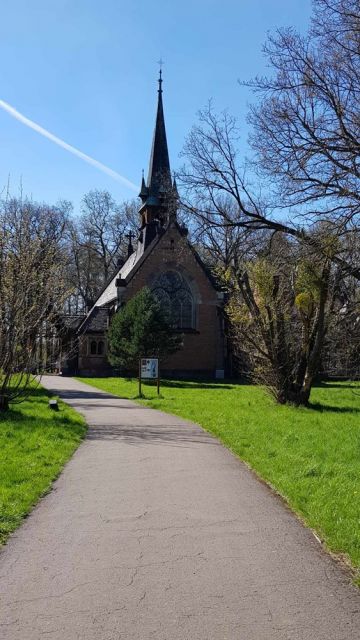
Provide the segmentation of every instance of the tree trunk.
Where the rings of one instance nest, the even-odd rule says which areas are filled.
[[[318,373],[323,345],[326,332],[326,306],[329,290],[330,264],[326,263],[324,266],[322,274],[322,286],[320,294],[320,299],[318,316],[311,341],[311,350],[309,354],[307,367],[302,387],[302,394],[307,404],[309,400],[312,387],[315,377]]]
[[[0,395],[0,412],[7,411],[9,408],[9,404],[8,397],[5,395]]]
[[[288,391],[285,398],[284,402],[280,402],[283,404],[287,403],[292,404],[296,406],[308,406],[311,388],[311,386],[307,391],[302,388],[296,388]]]

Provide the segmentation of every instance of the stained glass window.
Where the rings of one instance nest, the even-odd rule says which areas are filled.
[[[174,326],[178,328],[194,328],[194,301],[189,286],[184,278],[179,272],[173,271],[168,271],[161,274],[154,283],[152,290],[154,294],[159,301],[162,307],[169,315]]]

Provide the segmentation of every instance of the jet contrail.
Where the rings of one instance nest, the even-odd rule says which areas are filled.
[[[9,113],[14,118],[64,149],[105,173],[134,191],[138,192],[138,187],[126,178],[110,168],[93,158],[67,143],[25,116],[9,104],[6,102],[0,99],[0,108]]]

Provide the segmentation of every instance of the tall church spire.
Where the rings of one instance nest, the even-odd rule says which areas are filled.
[[[158,99],[156,119],[151,152],[147,184],[150,195],[156,198],[159,197],[159,191],[166,191],[171,183],[171,176],[164,115],[162,97],[162,71],[160,67],[158,83],[159,84],[158,93]]]
[[[141,228],[139,242],[144,251],[158,233],[163,229],[165,225],[176,213],[176,195],[172,183],[163,107],[162,96],[162,72],[160,68],[156,119],[151,151],[147,184],[143,175],[139,197],[143,200],[139,211]]]

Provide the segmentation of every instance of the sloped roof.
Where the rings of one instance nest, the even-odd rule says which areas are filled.
[[[75,330],[77,329],[84,320],[85,316],[86,317],[83,313],[82,315],[74,314],[73,315],[69,314],[70,315],[63,315],[61,316],[61,320],[66,329]]]
[[[216,291],[222,292],[224,290],[221,284],[217,281],[215,276],[210,267],[204,262],[199,254],[188,240],[188,245],[201,269],[202,269]]]
[[[117,298],[116,280],[119,278],[125,279],[131,271],[137,260],[137,251],[135,251],[127,260],[123,266],[118,270],[116,272],[107,283],[96,301],[94,306],[103,306],[110,303]]]
[[[111,280],[107,283],[79,328],[80,333],[85,330],[90,331],[98,331],[105,330],[107,326],[108,311],[109,307],[117,298],[117,291],[116,282],[117,278],[126,280],[128,282],[131,278],[133,274],[146,258],[158,241],[161,236],[156,236],[153,242],[147,248],[144,252],[139,244],[136,251],[132,254],[121,268],[112,276]],[[99,312],[103,310],[101,314]]]
[[[108,307],[102,306],[103,307],[94,306],[89,313],[85,320],[82,324],[80,328],[80,332],[86,331],[91,332],[97,333],[98,332],[103,333],[108,327],[108,318],[109,316]]]

